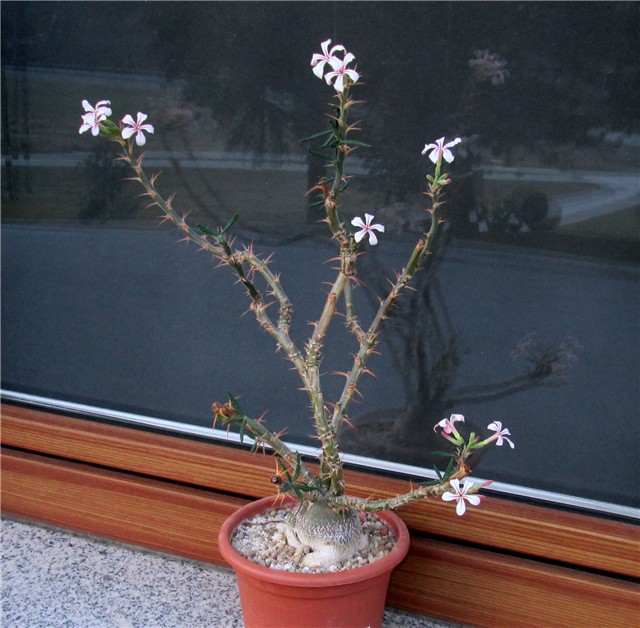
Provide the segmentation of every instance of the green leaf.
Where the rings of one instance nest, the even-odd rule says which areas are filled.
[[[450,476],[453,468],[454,463],[454,459],[453,456],[450,460],[446,470],[445,469],[444,477],[447,478]]]
[[[354,140],[349,140],[348,143],[349,146],[354,146],[367,148],[371,148],[373,146],[370,144]]]
[[[454,454],[450,452],[440,451],[436,451],[432,452],[432,456],[433,455],[452,458],[454,457]]]
[[[435,479],[418,483],[419,486],[425,486],[423,487],[430,486],[435,486],[441,483],[442,478],[439,479]]]
[[[335,137],[335,136],[331,135],[320,147],[321,148],[325,148],[329,146],[333,148],[334,148],[340,144],[340,140]]]
[[[213,232],[209,229],[203,225],[197,223],[197,227],[203,234],[208,235],[217,236],[218,234]]]
[[[333,156],[331,155],[326,155],[317,151],[313,149],[309,148],[308,152],[313,155],[321,158],[326,161],[333,161]]]
[[[329,135],[333,135],[333,130],[327,130],[320,132],[299,140],[299,143],[303,143],[313,141],[322,137]]]
[[[227,392],[228,398],[231,405],[234,410],[239,416],[239,417],[243,417],[246,418],[246,417],[237,400],[231,393]]]
[[[300,503],[304,502],[302,494],[299,488],[297,485],[293,485],[292,487]]]
[[[239,217],[239,213],[235,213],[228,222],[226,226],[220,231],[219,235],[224,235],[235,223],[238,219]]]

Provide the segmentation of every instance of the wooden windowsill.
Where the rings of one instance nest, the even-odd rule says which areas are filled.
[[[202,560],[221,563],[215,542],[218,527],[229,513],[247,500],[273,493],[268,480],[273,471],[273,458],[230,446],[53,414],[34,409],[2,404],[3,488],[3,512]],[[620,625],[628,625],[640,605],[637,588],[628,579],[640,577],[638,527],[631,524],[490,497],[462,520],[452,515],[450,505],[435,501],[403,508],[399,513],[412,531],[412,551],[394,577],[389,602],[397,606],[443,618],[483,625],[581,625],[580,616],[591,625],[600,612],[603,625],[612,625],[613,616]],[[405,489],[406,482],[359,471],[349,471],[347,481],[353,495],[393,495]],[[518,611],[504,601],[503,618],[491,604],[499,591],[508,600],[510,591],[522,597]]]

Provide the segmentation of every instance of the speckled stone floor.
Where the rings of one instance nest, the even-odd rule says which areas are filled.
[[[241,628],[243,624],[235,578],[230,570],[73,533],[66,531],[5,518],[2,526],[2,627],[14,628]],[[450,628],[454,625],[387,609],[383,628]]]

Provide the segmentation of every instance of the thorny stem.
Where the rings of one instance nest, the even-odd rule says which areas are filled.
[[[352,237],[341,222],[338,211],[338,198],[344,182],[344,162],[349,149],[346,139],[349,131],[347,124],[347,115],[351,102],[348,95],[348,87],[339,96],[338,116],[334,119],[337,125],[335,132],[337,143],[335,148],[333,184],[325,196],[326,220],[335,239],[339,242],[340,252],[340,266],[337,277],[326,299],[322,314],[314,326],[314,331],[307,346],[307,366],[310,382],[309,392],[311,396],[315,427],[321,443],[321,469],[320,474],[322,483],[332,495],[342,495],[344,491],[344,481],[342,465],[338,450],[335,425],[329,418],[322,391],[319,368],[324,339],[330,323],[335,313],[338,300],[350,282],[350,277],[355,274],[356,245]]]
[[[261,327],[271,335],[285,352],[297,370],[313,402],[314,379],[302,354],[289,335],[292,307],[277,276],[272,273],[265,261],[261,259],[249,248],[234,251],[226,240],[221,237],[215,242],[189,225],[185,218],[180,216],[173,207],[171,199],[165,200],[155,187],[155,178],[149,178],[142,167],[142,157],[136,158],[134,154],[133,143],[118,139],[123,151],[122,159],[132,168],[136,175],[134,179],[140,182],[153,204],[160,208],[168,219],[185,234],[186,239],[190,240],[213,256],[229,265],[245,288],[251,300],[251,307]],[[280,316],[276,325],[266,311],[268,306],[249,276],[253,272],[260,273],[280,304]],[[270,431],[255,420],[247,418],[247,424],[251,425],[251,431],[263,441],[269,443],[277,453],[289,462],[295,455]],[[302,465],[304,478],[312,485],[316,485],[313,476],[306,466]],[[249,265],[249,275],[245,272],[243,264]]]
[[[314,331],[308,344],[307,351],[307,365],[311,380],[314,417],[317,434],[320,439],[322,451],[321,472],[321,481],[334,494],[341,494],[344,486],[339,455],[336,443],[335,433],[328,418],[321,386],[319,367],[323,343],[327,330],[335,312],[337,302],[349,280],[345,274],[340,271],[326,299],[324,308],[319,319],[314,325]]]
[[[171,199],[165,200],[155,186],[154,179],[147,176],[142,167],[142,157],[135,158],[132,142],[118,140],[123,149],[122,159],[135,171],[135,179],[141,183],[152,203],[160,208],[168,219],[176,225],[185,235],[186,239],[192,241],[215,258],[221,260],[230,266],[246,289],[252,303],[251,308],[262,328],[266,330],[283,350],[294,365],[304,384],[305,389],[311,394],[312,387],[307,365],[300,350],[296,346],[289,334],[292,306],[284,291],[278,278],[269,269],[266,261],[262,260],[249,248],[233,251],[226,239],[220,238],[215,242],[189,225],[184,217],[179,216],[172,205]],[[251,280],[250,274],[257,271],[261,274],[280,304],[280,316],[276,325],[266,311],[269,305]],[[244,269],[243,263],[248,264],[250,271],[248,275]]]
[[[226,416],[223,408],[217,411],[214,403],[214,426],[216,421],[219,420],[226,426],[236,423],[241,423],[246,427],[254,441],[254,447],[257,449],[261,444],[265,443],[271,447],[276,455],[290,466],[291,469],[298,467],[307,486],[322,490],[317,481],[307,466],[300,458],[298,454],[290,449],[281,439],[279,435],[275,434],[263,425],[260,419],[257,420],[245,415],[241,416],[234,414],[230,416]],[[229,408],[229,404],[227,404],[226,408]]]
[[[345,247],[349,245],[349,235],[339,218],[337,201],[344,179],[344,163],[348,150],[348,146],[346,142],[346,137],[348,132],[347,119],[348,110],[350,103],[347,86],[339,96],[339,112],[336,120],[338,127],[337,132],[340,142],[336,148],[336,152],[334,162],[334,177],[332,186],[325,199],[325,208],[327,216],[327,220],[333,235],[341,243],[341,250]]]
[[[441,191],[444,184],[440,179],[440,162],[427,194],[432,200],[430,230],[415,246],[406,265],[398,275],[386,297],[382,299],[373,320],[365,332],[356,317],[352,288],[356,273],[357,248],[353,237],[341,222],[338,211],[338,199],[345,183],[344,162],[350,149],[347,142],[347,114],[351,103],[347,87],[339,96],[339,105],[334,134],[337,142],[333,161],[334,176],[331,188],[325,185],[325,203],[326,220],[340,250],[338,274],[327,296],[323,310],[302,354],[289,335],[292,306],[278,278],[268,267],[268,260],[263,260],[254,253],[251,247],[234,250],[222,232],[218,235],[195,230],[173,209],[171,199],[165,200],[155,187],[155,177],[149,178],[142,168],[142,156],[136,159],[132,142],[117,139],[123,150],[122,159],[130,166],[152,202],[184,233],[186,238],[231,267],[251,298],[251,308],[259,324],[272,336],[294,365],[310,398],[316,430],[322,449],[320,475],[317,480],[300,458],[258,420],[243,416],[238,418],[253,436],[256,445],[266,443],[292,468],[297,465],[305,483],[310,489],[321,491],[332,504],[364,511],[372,511],[398,507],[416,500],[441,494],[448,488],[451,479],[465,477],[469,472],[462,457],[458,458],[456,468],[450,476],[435,485],[419,486],[393,498],[371,500],[345,497],[343,471],[337,444],[337,435],[342,425],[361,376],[367,371],[366,362],[375,349],[381,325],[393,304],[431,251],[440,221]],[[355,337],[359,346],[339,400],[334,406],[332,419],[328,414],[321,387],[320,364],[325,336],[341,296],[344,300],[347,325]],[[276,325],[266,311],[269,306],[252,280],[252,275],[257,272],[262,276],[280,306],[279,318]]]
[[[472,452],[472,436],[468,443],[463,443],[457,450],[453,458],[451,471],[444,474],[440,474],[439,481],[426,484],[421,484],[399,495],[374,500],[367,498],[361,498],[346,496],[328,497],[329,503],[338,507],[346,507],[365,512],[371,512],[398,508],[418,500],[441,495],[450,489],[452,480],[457,479],[461,480],[468,476],[472,471],[465,461]]]
[[[450,488],[450,481],[453,479],[463,479],[469,475],[469,471],[463,466],[447,478],[447,482],[441,482],[438,484],[426,486],[419,486],[399,495],[393,497],[374,500],[344,496],[330,499],[329,502],[338,506],[345,506],[352,509],[367,512],[372,512],[397,508],[419,500],[441,495]]]
[[[355,318],[350,293],[345,292],[347,307],[347,322],[359,341],[359,349],[354,359],[352,367],[347,376],[341,396],[335,407],[332,421],[334,429],[338,432],[357,387],[359,379],[366,370],[366,362],[375,349],[380,328],[390,309],[402,291],[410,282],[415,273],[420,267],[426,255],[430,254],[440,221],[441,194],[442,186],[437,184],[431,184],[428,193],[432,200],[432,206],[430,212],[432,216],[431,225],[425,239],[420,239],[414,248],[405,267],[396,279],[385,299],[381,300],[375,316],[366,333],[361,330]]]

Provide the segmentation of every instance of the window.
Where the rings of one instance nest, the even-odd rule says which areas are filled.
[[[309,70],[308,58],[329,35],[355,50],[364,77],[358,114],[369,149],[358,151],[348,166],[355,179],[344,202],[347,216],[368,211],[387,226],[382,245],[363,260],[359,307],[364,319],[389,273],[403,265],[406,242],[425,225],[423,144],[441,136],[462,136],[442,246],[406,302],[412,323],[401,312],[392,318],[372,369],[379,375],[362,386],[363,399],[350,418],[359,429],[345,433],[344,449],[360,463],[387,470],[410,464],[417,476],[432,465],[432,424],[455,410],[482,425],[496,419],[508,424],[518,443],[517,456],[497,450],[482,461],[477,474],[499,480],[499,491],[632,517],[638,508],[637,453],[629,425],[638,421],[638,125],[637,110],[638,6],[633,3],[254,3],[165,3],[101,3],[3,3],[2,374],[5,397],[129,419],[200,434],[210,426],[210,405],[232,391],[252,415],[265,412],[274,429],[288,425],[288,440],[310,446],[306,404],[293,373],[248,315],[234,279],[177,237],[138,196],[139,191],[103,143],[78,133],[82,100],[110,99],[116,115],[145,110],[157,131],[147,145],[146,167],[162,170],[161,185],[195,221],[214,228],[239,211],[238,234],[264,252],[274,249],[286,289],[296,298],[296,338],[301,342],[323,299],[322,282],[331,276],[330,265],[314,264],[332,257],[332,246],[305,194],[322,173],[321,165],[296,140],[322,129],[328,92]],[[326,371],[344,370],[342,354],[326,353]],[[327,375],[327,391],[336,392],[342,381]],[[336,325],[337,345],[344,346],[349,337]]]

